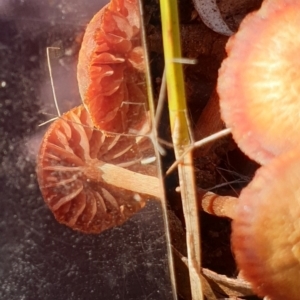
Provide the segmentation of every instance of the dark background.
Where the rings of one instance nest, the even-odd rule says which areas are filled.
[[[37,126],[45,121],[57,116],[52,95],[46,56],[46,47],[59,46],[62,50],[55,53],[51,51],[51,63],[58,103],[62,112],[80,103],[76,79],[76,70],[77,56],[85,26],[91,18],[105,4],[99,0],[50,0],[46,1],[34,0],[0,0],[0,195],[0,299],[146,299],[151,300],[172,299],[161,209],[157,203],[149,203],[145,209],[122,226],[105,232],[98,236],[81,234],[57,223],[41,197],[35,175],[35,160],[41,138],[48,125]]]

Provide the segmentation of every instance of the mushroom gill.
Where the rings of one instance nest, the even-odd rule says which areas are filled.
[[[90,114],[95,127],[101,130],[118,133],[133,132],[139,132],[147,120],[147,94],[144,68],[144,51],[141,44],[140,31],[140,13],[138,0],[112,0],[109,4],[102,8],[93,18],[88,25],[84,36],[79,56],[77,75],[80,93],[84,104]]]
[[[64,114],[50,126],[43,139],[38,156],[37,169],[38,182],[44,199],[58,221],[74,229],[89,233],[99,233],[111,227],[121,224],[142,208],[149,197],[160,197],[160,185],[155,165],[145,165],[141,163],[144,153],[144,149],[140,148],[136,138],[132,136],[117,135],[108,136],[94,128],[90,116],[82,105]],[[153,150],[148,148],[147,155]]]

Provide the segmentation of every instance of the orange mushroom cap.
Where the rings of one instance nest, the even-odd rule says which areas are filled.
[[[138,0],[113,0],[98,12],[93,18],[87,26],[79,56],[77,75],[81,97],[85,106],[90,114],[94,125],[99,129],[119,133],[139,131],[147,120],[147,97],[146,84],[144,72],[144,52],[141,45],[140,30],[140,16]]]
[[[37,176],[40,188],[44,199],[58,221],[74,229],[88,233],[99,233],[109,228],[123,223],[144,206],[148,196],[160,197],[160,184],[156,174],[156,165],[141,165],[143,154],[135,138],[121,135],[107,136],[102,132],[94,128],[90,116],[82,105],[64,114],[51,125],[44,136],[38,156],[37,167]]]
[[[232,225],[232,245],[238,265],[244,277],[251,282],[256,293],[261,296],[267,296],[273,300],[298,300],[300,288],[300,176],[300,149],[298,148],[273,159],[270,163],[260,168],[255,175],[253,180],[241,193]]]
[[[219,72],[218,86],[217,88],[220,98],[221,115],[227,126],[231,128],[233,136],[239,146],[248,156],[262,164],[266,163],[275,156],[287,151],[297,145],[300,128],[300,103],[299,99],[300,91],[300,61],[298,57],[300,50],[300,37],[299,33],[300,23],[300,0],[265,0],[259,10],[248,15],[243,21],[237,33],[230,38],[226,47],[229,58],[225,59]]]

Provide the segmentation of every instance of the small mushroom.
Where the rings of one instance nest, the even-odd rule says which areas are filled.
[[[156,171],[156,165],[145,165],[141,164],[144,154],[153,155],[152,149],[141,149],[136,137],[117,134],[109,136],[94,128],[91,118],[83,106],[79,106],[63,115],[50,126],[43,139],[38,156],[37,167],[37,175],[40,188],[44,199],[58,221],[74,229],[88,233],[99,233],[107,229],[121,224],[142,208],[148,198],[159,198],[161,194],[160,184]]]
[[[299,78],[300,62],[298,55],[300,47],[300,38],[299,34],[300,22],[300,2],[296,0],[265,0],[259,10],[248,15],[243,21],[237,33],[229,39],[226,48],[229,57],[223,61],[221,69],[220,68],[217,88],[220,98],[221,115],[227,126],[231,128],[234,139],[242,150],[251,158],[262,164],[269,162],[272,158],[298,145],[298,137],[300,129],[299,106],[300,82]]]
[[[138,0],[112,0],[109,4],[104,7],[95,15],[87,26],[80,51],[77,71],[77,75],[80,93],[84,104],[91,116],[94,126],[98,129],[116,133],[135,132],[139,132],[147,120],[147,94],[144,68],[144,51],[141,44],[140,31],[140,13]]]
[[[238,200],[231,197],[225,197],[208,194],[202,204],[206,211],[212,210],[216,214],[224,216],[233,217],[232,228],[232,246],[238,266],[241,271],[243,277],[251,283],[254,291],[260,296],[266,296],[272,300],[299,300],[300,262],[300,191],[299,187],[300,177],[300,149],[296,148],[273,159],[270,163],[263,166],[256,172],[255,176],[248,186],[243,189]]]

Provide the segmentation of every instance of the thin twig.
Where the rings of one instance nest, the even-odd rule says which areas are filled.
[[[61,114],[59,109],[57,100],[56,95],[54,84],[52,72],[52,69],[50,60],[50,56],[49,49],[61,49],[58,47],[47,47],[46,49],[47,55],[47,59],[48,67],[50,78],[52,90],[54,101],[56,108],[58,116],[61,116]]]
[[[223,137],[231,133],[231,129],[229,128],[223,130],[211,135],[196,142],[190,145],[179,158],[177,158],[175,162],[170,166],[166,173],[166,175],[169,175],[183,160],[185,156],[196,148],[202,147],[203,146],[213,141]]]

